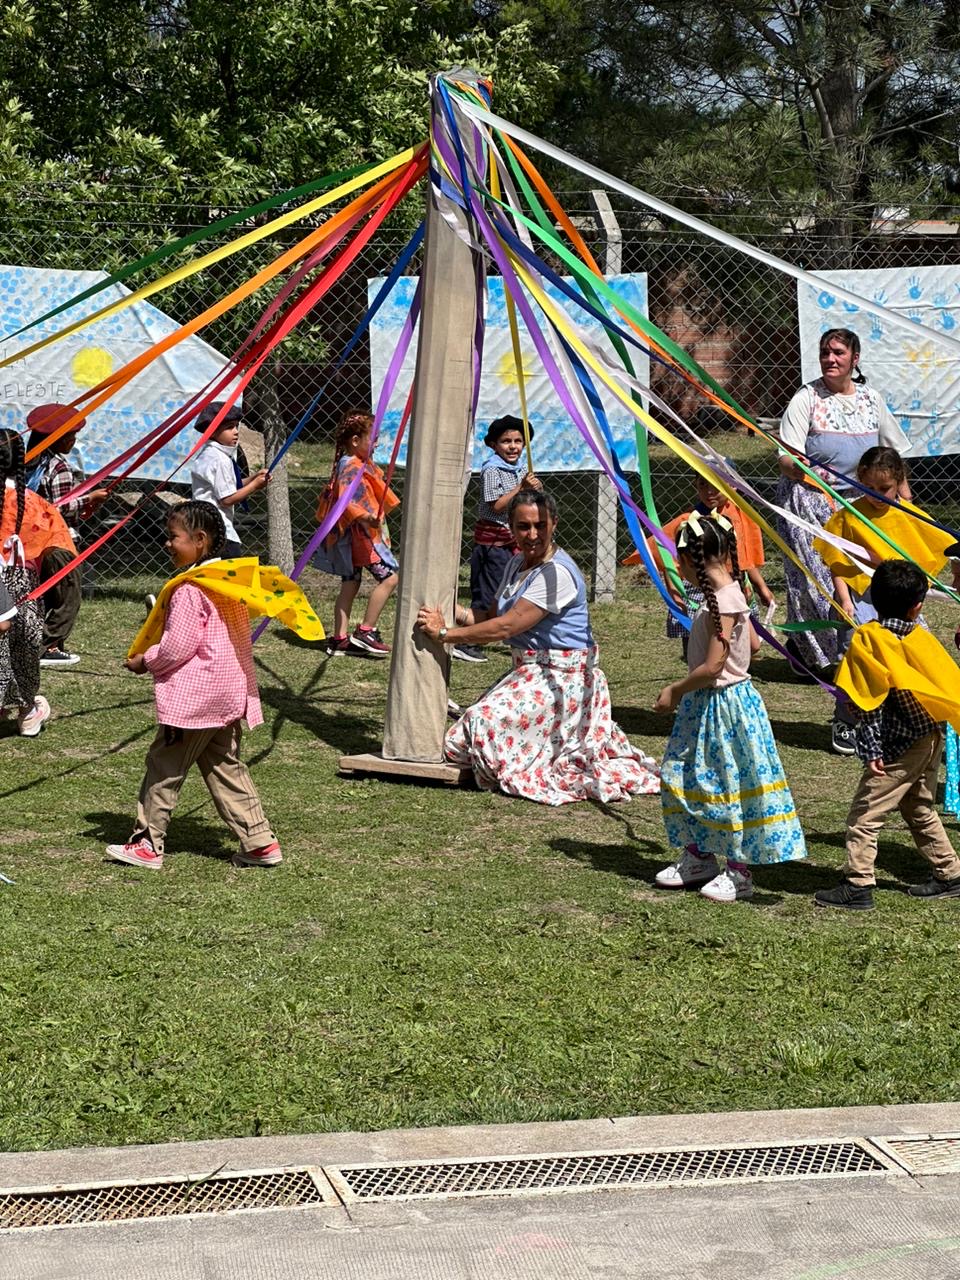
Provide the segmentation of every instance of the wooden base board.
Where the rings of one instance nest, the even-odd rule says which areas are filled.
[[[449,786],[460,786],[464,773],[472,779],[470,770],[464,771],[453,765],[441,761],[429,762],[385,759],[380,753],[365,753],[340,757],[337,772],[348,776],[373,775],[387,779],[437,782]]]

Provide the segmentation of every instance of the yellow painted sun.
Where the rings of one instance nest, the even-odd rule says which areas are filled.
[[[82,349],[75,354],[71,363],[71,376],[77,386],[88,388],[97,385],[113,372],[113,359],[109,352],[101,348],[93,346]]]
[[[496,374],[501,383],[506,386],[516,386],[520,383],[512,349],[503,354],[497,362],[496,367]],[[521,361],[524,380],[529,381],[536,371],[537,367],[532,352],[521,349]]]

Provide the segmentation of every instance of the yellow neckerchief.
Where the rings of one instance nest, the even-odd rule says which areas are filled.
[[[163,587],[154,606],[130,647],[128,657],[144,652],[161,639],[171,595],[181,583],[191,582],[216,600],[217,596],[240,601],[246,605],[251,617],[266,615],[279,620],[303,639],[314,640],[324,639],[324,630],[312,607],[297,584],[274,566],[260,565],[256,556],[214,560],[194,566],[173,577]]]
[[[943,568],[948,558],[946,552],[955,540],[952,535],[914,518],[913,513],[925,514],[921,509],[902,499],[898,500],[904,512],[889,506],[876,515],[865,508],[868,500],[861,498],[852,504],[856,510],[866,515],[896,543],[906,556],[927,573],[936,576]],[[861,558],[876,563],[884,560],[901,558],[889,545],[853,513],[844,509],[833,514],[824,526],[827,530],[862,546],[868,554]],[[844,578],[852,591],[863,596],[870,587],[870,578],[841,551],[819,539],[814,539],[814,546],[833,574]]]
[[[960,668],[939,641],[919,625],[908,636],[898,636],[875,620],[856,629],[834,680],[838,688],[845,693],[863,710],[870,711],[878,707],[890,691],[895,689],[912,693],[928,713],[938,722],[947,721],[960,732]]]

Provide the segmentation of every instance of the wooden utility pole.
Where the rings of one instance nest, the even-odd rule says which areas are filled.
[[[341,770],[457,781],[460,771],[443,763],[443,740],[446,724],[449,655],[414,628],[420,605],[438,606],[452,624],[461,552],[464,476],[471,456],[473,435],[474,341],[478,296],[477,275],[473,251],[447,222],[437,200],[445,200],[428,184],[419,340],[404,490],[399,586],[382,755],[347,756],[340,761]],[[479,79],[473,72],[446,73],[458,81]],[[431,82],[432,100],[436,102],[436,75]]]

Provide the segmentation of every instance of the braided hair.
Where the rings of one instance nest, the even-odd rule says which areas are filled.
[[[730,647],[723,634],[721,617],[714,589],[709,579],[706,567],[707,561],[732,562],[736,575],[740,575],[734,534],[726,529],[713,517],[701,516],[694,522],[690,520],[684,522],[677,531],[678,549],[688,556],[696,574],[697,584],[703,595],[717,637],[725,647]]]
[[[208,538],[210,545],[208,553],[203,559],[216,557],[221,554],[226,540],[226,529],[221,513],[212,503],[200,500],[187,500],[172,508],[168,517],[168,522],[175,521],[189,534],[203,534]]]
[[[7,429],[0,431],[0,486],[4,486],[0,493],[0,512],[2,512],[5,496],[5,481],[9,479],[15,483],[17,510],[15,531],[19,536],[25,509],[25,455],[22,437],[15,431]]]
[[[330,476],[321,496],[321,501],[329,499],[334,495],[336,489],[340,461],[346,454],[352,440],[356,437],[365,435],[371,430],[374,420],[373,416],[366,412],[353,410],[345,413],[336,431],[334,439],[335,451]]]

